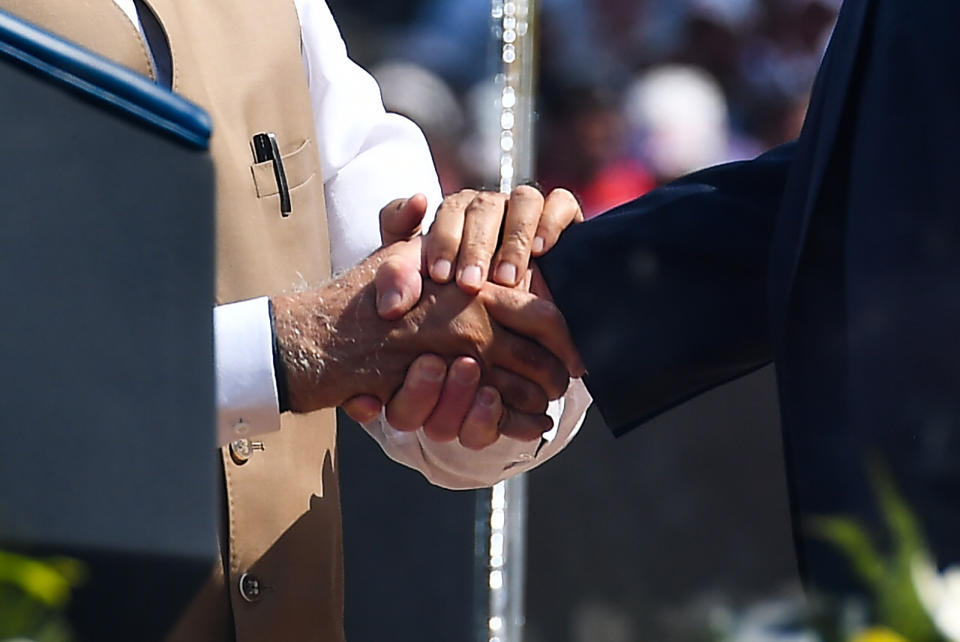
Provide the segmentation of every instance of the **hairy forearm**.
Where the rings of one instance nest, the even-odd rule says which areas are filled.
[[[276,338],[291,410],[305,412],[338,405],[354,394],[371,392],[381,377],[375,359],[379,338],[386,337],[390,330],[390,323],[378,318],[375,307],[375,294],[371,282],[380,259],[374,255],[338,278],[310,291],[272,298]],[[378,388],[388,383],[380,381]]]
[[[288,409],[301,413],[339,405],[357,395],[371,395],[386,403],[401,385],[411,361],[428,351],[447,360],[469,355],[481,364],[486,382],[494,385],[510,383],[501,373],[504,369],[537,384],[551,398],[561,395],[567,384],[567,369],[550,351],[533,341],[504,330],[490,319],[486,306],[513,310],[513,317],[528,312],[536,326],[550,319],[534,313],[528,302],[518,301],[506,287],[478,298],[465,293],[454,284],[440,285],[425,281],[422,295],[415,307],[397,320],[387,321],[378,315],[374,282],[378,267],[387,260],[419,258],[419,246],[399,243],[377,252],[347,273],[311,291],[272,298],[280,380],[285,379]],[[517,381],[501,390],[507,405],[527,412],[522,396],[513,393]],[[534,337],[543,333],[543,328],[526,328]]]

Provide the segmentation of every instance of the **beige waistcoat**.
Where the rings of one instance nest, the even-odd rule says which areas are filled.
[[[330,277],[329,246],[315,128],[300,47],[300,27],[293,0],[146,0],[164,29],[173,59],[173,90],[208,110],[214,122],[211,150],[217,173],[217,302],[223,303],[313,286]],[[283,415],[281,432],[262,436],[263,448],[239,465],[225,448],[221,454],[225,483],[221,548],[224,559],[170,636],[170,642],[220,642],[235,639],[239,642],[337,642],[342,640],[342,540],[335,449],[335,416],[332,410],[305,416]],[[112,0],[0,0],[1,7],[152,78],[153,72],[144,38]],[[259,132],[275,132],[281,149],[292,199],[292,214],[282,217],[271,163],[255,164],[250,140]]]

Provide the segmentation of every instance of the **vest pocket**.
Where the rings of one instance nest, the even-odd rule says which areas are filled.
[[[309,181],[317,172],[317,163],[312,141],[308,139],[301,143],[292,151],[284,153],[281,149],[281,156],[288,186],[291,192],[297,187]],[[251,171],[258,198],[265,198],[278,195],[279,189],[274,170],[273,161],[269,161],[251,164]]]

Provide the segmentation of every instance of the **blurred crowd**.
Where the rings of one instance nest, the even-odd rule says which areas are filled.
[[[574,189],[589,217],[631,199],[674,177],[712,164],[749,157],[798,136],[813,79],[836,18],[840,0],[541,0],[537,178],[544,188],[563,186]],[[490,177],[497,166],[499,131],[498,93],[492,81],[498,63],[488,0],[329,0],[353,56],[379,80],[387,109],[412,117],[426,133],[436,160],[444,192],[494,183]]]

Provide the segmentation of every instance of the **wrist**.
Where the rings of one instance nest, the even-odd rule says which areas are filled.
[[[340,405],[354,395],[375,391],[377,369],[373,361],[377,352],[376,338],[386,336],[391,324],[378,318],[375,305],[375,292],[371,282],[378,261],[369,259],[352,270],[314,290],[272,298],[275,343],[278,363],[277,371],[282,374],[289,409],[299,413]],[[282,382],[278,375],[278,388]]]

